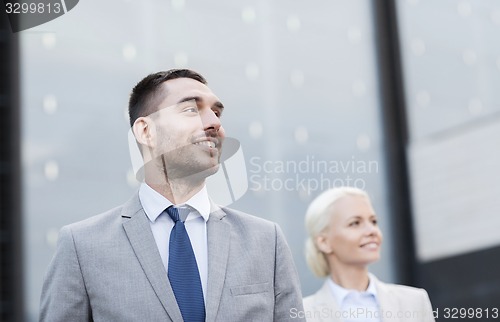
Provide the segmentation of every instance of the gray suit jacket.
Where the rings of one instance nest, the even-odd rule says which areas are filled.
[[[401,322],[434,322],[430,300],[425,290],[407,286],[392,284],[387,284],[380,281],[372,274],[369,274],[376,287],[378,301],[380,306],[380,314],[382,322],[396,321]],[[304,298],[304,313],[300,315],[306,317],[308,322],[342,322],[342,318],[341,313],[328,283],[325,281],[322,287],[313,295]]]
[[[122,206],[83,221],[63,227],[60,233],[56,252],[46,274],[41,297],[40,321],[56,322],[79,321],[135,321],[183,321],[152,233],[148,219],[136,194],[132,199]],[[206,307],[206,321],[214,322],[259,321],[290,321],[290,309],[295,308],[302,309],[301,293],[297,274],[289,248],[279,227],[274,223],[233,210],[217,208],[210,216],[207,223],[208,253],[208,273]]]

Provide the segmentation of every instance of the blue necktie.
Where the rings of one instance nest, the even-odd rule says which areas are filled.
[[[183,221],[180,220],[178,209],[170,205],[166,211],[175,224],[170,235],[168,269],[168,277],[183,318],[184,322],[205,322],[205,311],[203,294],[201,282],[197,264],[190,240]]]

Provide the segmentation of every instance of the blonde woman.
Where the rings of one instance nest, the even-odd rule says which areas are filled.
[[[304,314],[308,321],[374,321],[378,322],[397,321],[423,321],[427,322],[434,321],[430,300],[425,290],[406,286],[383,283],[368,271],[368,265],[379,259],[383,236],[377,222],[377,217],[367,194],[362,190],[350,187],[341,187],[325,191],[310,204],[306,216],[306,225],[309,237],[306,243],[306,256],[308,264],[315,275],[326,278],[325,283],[316,293],[304,299]]]

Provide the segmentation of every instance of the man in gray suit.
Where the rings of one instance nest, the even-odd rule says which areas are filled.
[[[204,179],[217,171],[220,160],[221,146],[225,135],[220,120],[224,106],[207,86],[204,77],[190,70],[171,70],[150,75],[136,85],[131,94],[129,106],[130,122],[144,161],[143,173],[145,181],[134,196],[123,205],[83,221],[63,227],[60,232],[56,253],[49,267],[42,290],[40,320],[53,322],[64,321],[218,321],[225,322],[248,321],[290,321],[292,310],[303,310],[299,282],[291,254],[280,228],[276,224],[232,209],[218,207],[208,198]]]

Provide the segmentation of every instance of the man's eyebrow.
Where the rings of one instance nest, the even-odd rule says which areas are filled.
[[[224,105],[220,102],[218,101],[214,103],[213,106],[214,107],[219,108],[217,109],[222,110],[224,109]]]
[[[193,100],[197,102],[201,101],[201,98],[198,96],[189,96],[191,97],[187,97],[183,98],[176,103],[179,104],[184,102],[191,101]]]
[[[198,102],[202,101],[202,98],[198,96],[191,96],[183,98],[176,103],[179,104],[185,102],[194,100],[195,101],[198,103]],[[217,101],[211,106],[222,110],[224,109],[224,105],[219,101]]]

